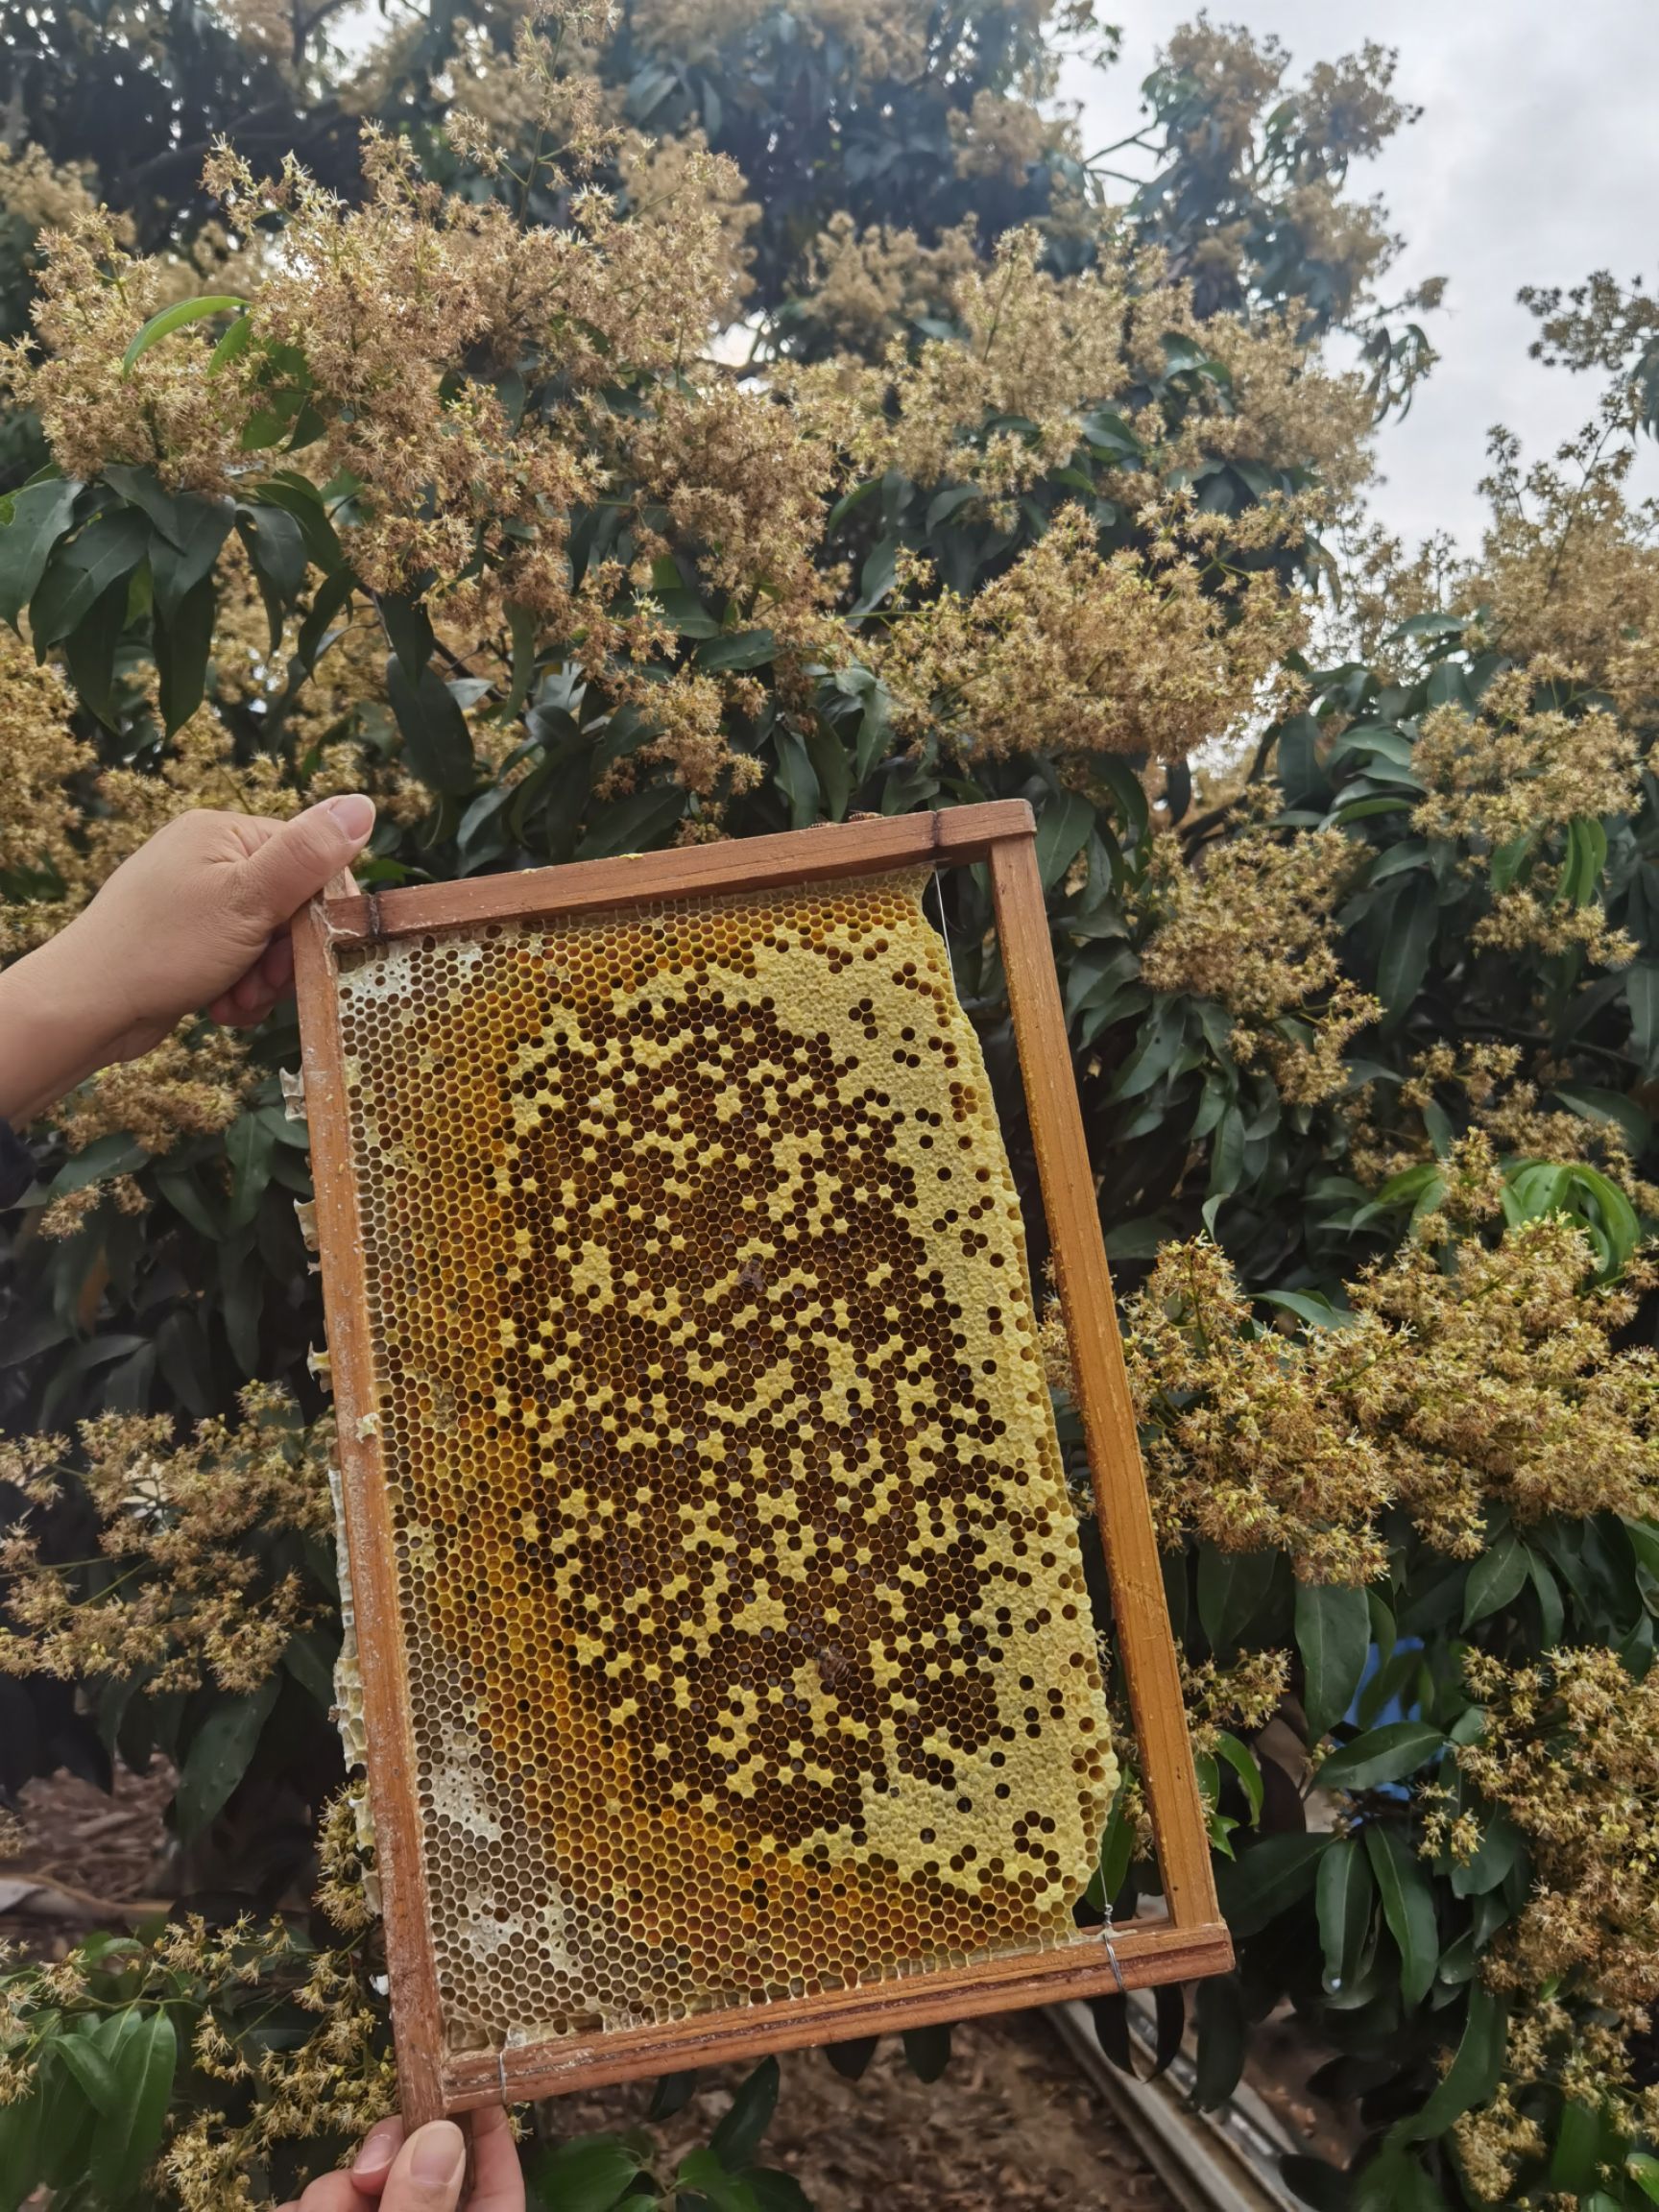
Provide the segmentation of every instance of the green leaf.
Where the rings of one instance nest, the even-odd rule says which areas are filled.
[[[1659,2159],[1646,2152],[1637,2152],[1630,2154],[1625,2163],[1625,2173],[1651,2201],[1659,2202]]]
[[[1626,971],[1624,982],[1632,1027],[1631,1046],[1643,1077],[1651,1077],[1659,1068],[1659,962],[1643,959]]]
[[[214,348],[208,363],[208,375],[216,375],[247,349],[253,329],[251,314],[243,313],[231,322]]]
[[[445,684],[430,664],[423,668],[418,686],[410,684],[396,654],[387,663],[388,695],[403,740],[408,765],[415,775],[441,795],[469,794],[477,778],[470,733],[462,710]]]
[[[746,2182],[729,2173],[711,2149],[702,2148],[686,2153],[680,2162],[676,2176],[677,2182],[698,2191],[720,2212],[758,2212],[757,2200]]]
[[[863,563],[860,575],[860,598],[853,613],[856,616],[873,611],[894,589],[899,540],[889,532],[877,541]]]
[[[877,2050],[878,2037],[864,2037],[846,2040],[824,2046],[824,2056],[837,2075],[849,2080],[858,2080],[867,2069]]]
[[[1265,1290],[1256,1294],[1260,1301],[1288,1312],[1310,1328],[1322,1329],[1351,1327],[1357,1325],[1357,1317],[1351,1310],[1334,1304],[1329,1299],[1317,1293]]]
[[[1402,2146],[1429,2141],[1443,2135],[1464,2112],[1489,2102],[1502,2080],[1507,2038],[1508,2010],[1506,2003],[1478,1980],[1471,1984],[1465,2029],[1451,2067],[1419,2111],[1400,2121],[1388,2131],[1388,2144]]]
[[[1226,2102],[1241,2079],[1247,2044],[1247,2025],[1239,1978],[1236,1973],[1210,1978],[1199,1984],[1196,1999],[1197,2048],[1192,2098],[1199,2110],[1213,2110]]]
[[[388,638],[404,678],[412,686],[419,684],[435,649],[435,637],[425,603],[399,594],[381,593],[375,601]]]
[[[1569,2096],[1563,2100],[1557,2124],[1554,2147],[1547,2175],[1551,2188],[1581,2198],[1595,2184],[1603,2124],[1600,2111]]]
[[[805,743],[823,799],[825,810],[830,820],[839,821],[845,817],[854,790],[853,768],[842,741],[834,731],[822,722],[815,722],[805,731]]]
[[[1578,908],[1587,904],[1594,895],[1606,860],[1608,847],[1607,834],[1600,821],[1581,816],[1569,823],[1564,863],[1554,897]]]
[[[1334,1841],[1328,1835],[1284,1834],[1267,1837],[1244,1848],[1236,1862],[1222,1862],[1214,1867],[1223,1916],[1235,1937],[1241,1938],[1258,1934],[1314,1887],[1319,1860]]]
[[[189,593],[212,571],[234,517],[229,501],[213,502],[181,495],[174,500],[182,536],[176,545],[167,536],[157,535],[152,543],[150,555],[156,606],[171,620]]]
[[[518,715],[528,695],[535,673],[537,619],[531,610],[512,604],[505,610],[512,645],[509,695],[495,711],[501,720],[510,721]]]
[[[281,510],[291,517],[300,533],[307,558],[326,576],[338,572],[345,563],[344,551],[327,511],[322,492],[307,479],[292,471],[283,471],[258,484],[256,496],[263,507]]]
[[[274,505],[260,504],[237,508],[236,526],[248,553],[266,607],[272,650],[280,642],[287,613],[302,592],[307,565],[307,554],[302,535],[294,516]]]
[[[198,1836],[223,1808],[248,1767],[265,1721],[275,1704],[279,1684],[275,1675],[253,1692],[217,1700],[195,1732],[182,1765],[174,1802],[180,1838],[187,1841]]]
[[[1358,1791],[1402,1780],[1443,1751],[1446,1740],[1441,1730],[1422,1721],[1403,1720],[1368,1730],[1323,1761],[1316,1775],[1320,1788]]]
[[[359,582],[350,568],[341,568],[322,582],[313,597],[297,637],[295,659],[307,677],[312,674],[328,637],[330,623],[348,607]]]
[[[727,635],[707,640],[696,649],[695,661],[698,667],[711,671],[744,671],[766,665],[775,658],[777,648],[773,632],[766,627]]]
[[[131,341],[122,357],[123,375],[129,374],[138,358],[154,345],[179,328],[210,316],[248,306],[248,302],[239,296],[209,296],[175,302],[149,319]]]
[[[547,2149],[532,2161],[528,2176],[530,2192],[548,2212],[612,2212],[640,2171],[639,2160],[625,2143],[611,2135],[591,2133]]]
[[[55,545],[68,529],[79,484],[73,479],[57,477],[27,485],[10,496],[8,517],[0,530],[0,617],[16,630],[20,611],[32,600]]]
[[[113,2115],[95,2129],[87,2169],[92,2192],[106,2206],[116,2203],[135,2190],[160,2145],[179,2054],[173,2021],[164,2009],[143,2014],[132,2008],[107,2017],[99,2032],[99,2043],[119,2089],[119,2102]]]
[[[1230,1653],[1265,1600],[1274,1576],[1277,1555],[1271,1551],[1225,1552],[1208,1542],[1199,1547],[1197,1599],[1199,1621],[1215,1653]]]
[[[1260,1822],[1264,1803],[1265,1785],[1260,1765],[1248,1747],[1236,1735],[1220,1730],[1216,1736],[1215,1754],[1232,1767],[1239,1782],[1251,1809],[1252,1824]]]
[[[941,2079],[949,2065],[951,2050],[951,2031],[949,2024],[938,2024],[903,2031],[902,2039],[905,2059],[910,2071],[926,2084]]]
[[[227,1225],[232,1231],[245,1228],[252,1221],[269,1182],[275,1137],[268,1124],[256,1111],[245,1112],[231,1124],[224,1142],[232,1175],[232,1188]]]
[[[593,817],[573,857],[587,859],[649,849],[684,814],[686,793],[679,785],[660,784],[637,791],[600,809]]]
[[[217,608],[217,593],[211,577],[204,578],[187,593],[169,617],[158,603],[155,609],[153,637],[164,730],[169,737],[189,719],[203,702]]]
[[[761,2212],[813,2212],[812,2204],[798,2181],[787,2173],[768,2168],[750,2168],[743,2177]]]
[[[1352,1838],[1339,1840],[1320,1861],[1316,1888],[1316,1908],[1324,1962],[1324,1986],[1330,1995],[1347,1991],[1360,1972],[1371,1923],[1376,1891],[1367,1855],[1359,1841]]]
[[[1481,1896],[1499,1887],[1525,1855],[1523,1835],[1506,1814],[1499,1809],[1488,1817],[1479,1845],[1470,1862],[1453,1864],[1450,1879],[1454,1894],[1460,1897]]]
[[[97,600],[61,645],[68,675],[81,701],[107,729],[114,729],[119,719],[114,695],[114,665],[116,653],[127,617],[130,580],[119,577]]]
[[[1400,1953],[1402,1964],[1401,1987],[1410,2005],[1420,2004],[1432,1984],[1439,1953],[1433,1892],[1422,1863],[1405,1835],[1393,1825],[1373,1821],[1362,1832],[1382,1902],[1384,1918]]]
[[[1135,1826],[1128,1810],[1128,1777],[1118,1782],[1100,1843],[1095,1870],[1087,1892],[1088,1901],[1101,1912],[1118,1896],[1132,1863],[1136,1839]]]
[[[319,1628],[298,1632],[291,1638],[283,1653],[283,1664],[287,1671],[326,1713],[332,1706],[335,1698],[334,1670],[339,1650],[339,1639]]]
[[[1069,792],[1045,804],[1037,822],[1035,849],[1044,889],[1051,889],[1060,881],[1086,842],[1094,826],[1094,808],[1079,794]]]
[[[35,2190],[41,2175],[41,2128],[48,2102],[45,2084],[37,2078],[32,2092],[18,2101],[0,2106],[0,2212],[14,2212]]]
[[[1461,1622],[1464,1630],[1509,1605],[1527,1582],[1528,1551],[1511,1528],[1504,1528],[1475,1563],[1469,1575]]]
[[[56,2057],[68,2067],[96,2109],[106,2117],[114,2116],[121,2098],[121,2086],[108,2058],[88,2033],[72,2033],[55,2039],[51,2047]]]
[[[104,1179],[136,1171],[146,1164],[150,1154],[132,1139],[120,1131],[99,1138],[66,1162],[48,1188],[48,1197],[55,1198],[74,1192]]]
[[[797,830],[820,821],[823,812],[819,783],[803,737],[795,729],[780,719],[772,733],[777,764],[776,780],[790,807],[790,827]]]
[[[135,508],[124,507],[100,515],[54,551],[30,603],[31,633],[38,655],[66,637],[80,624],[107,590],[132,574],[149,548],[153,529],[147,517]]]
[[[769,2056],[739,2085],[733,2102],[710,2137],[710,2150],[730,2173],[751,2164],[776,2110],[781,2078],[778,2059]]]
[[[1310,1743],[1317,1743],[1346,1715],[1358,1690],[1371,1643],[1368,1599],[1364,1588],[1297,1583],[1295,1595],[1294,1634],[1304,1668],[1304,1702]]]
[[[1377,987],[1390,1026],[1403,1019],[1412,1005],[1424,981],[1437,927],[1438,911],[1431,887],[1408,882],[1392,903],[1379,967]]]

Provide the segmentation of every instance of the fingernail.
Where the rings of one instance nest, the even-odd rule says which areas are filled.
[[[460,2129],[452,2121],[439,2121],[423,2126],[412,2139],[410,2172],[415,2182],[429,2188],[445,2187],[458,2183],[465,2156],[465,2143]]]
[[[348,836],[358,842],[366,840],[374,826],[375,808],[373,801],[362,794],[348,794],[333,798],[326,802],[329,811]]]
[[[376,2173],[391,2163],[396,2154],[400,2137],[398,2127],[392,2125],[374,2128],[365,2140],[353,2162],[352,2171],[359,2174]]]

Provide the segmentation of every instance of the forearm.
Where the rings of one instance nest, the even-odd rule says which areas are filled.
[[[0,1118],[18,1127],[27,1124],[103,1065],[111,1055],[110,1012],[103,1007],[104,991],[70,974],[64,956],[67,939],[62,937],[0,970]]]

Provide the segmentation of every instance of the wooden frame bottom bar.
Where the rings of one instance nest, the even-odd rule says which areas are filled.
[[[762,2056],[771,2051],[817,2046],[1008,2010],[1114,1993],[1122,1987],[1148,1986],[1226,1972],[1234,1962],[1230,1937],[1222,1922],[1181,1930],[1166,1918],[1123,1924],[1113,1931],[1116,1971],[1102,1935],[1084,1931],[1063,1949],[918,1975],[860,1988],[729,2008],[685,2020],[609,2032],[596,2039],[571,2038],[567,2053],[551,2041],[446,2060],[443,2071],[445,2110],[453,2113],[503,2103],[521,2103],[585,2086],[598,2086]]]

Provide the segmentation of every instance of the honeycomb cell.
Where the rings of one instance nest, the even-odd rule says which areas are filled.
[[[1036,1342],[1020,1214],[977,1046],[920,902],[924,878],[903,876],[767,895],[676,901],[556,924],[536,918],[437,932],[343,951],[339,997],[383,1461],[393,1515],[430,1935],[449,2047],[461,2050],[597,2033],[1064,1944],[1117,1781],[1079,1554]]]

